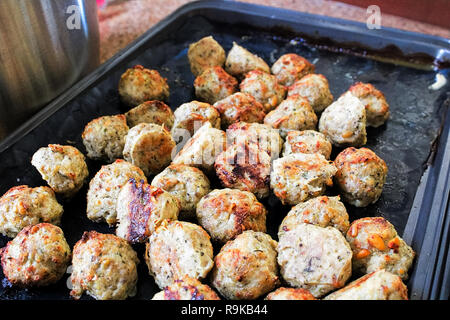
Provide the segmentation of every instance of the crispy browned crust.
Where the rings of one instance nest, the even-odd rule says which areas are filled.
[[[282,287],[270,293],[266,296],[265,300],[273,300],[275,299],[277,295],[281,294],[285,295],[285,300],[317,300],[308,290],[301,288],[292,288]]]
[[[203,284],[198,280],[190,277],[186,277],[183,279],[179,279],[175,280],[175,285],[181,284],[182,288],[188,292],[191,296],[190,300],[220,300],[219,296],[208,286]],[[168,286],[163,289],[164,295],[164,300],[180,300],[180,296],[178,288],[172,288],[172,286]]]

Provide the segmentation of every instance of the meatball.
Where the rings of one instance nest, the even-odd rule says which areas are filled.
[[[264,107],[252,96],[245,93],[238,92],[215,103],[214,106],[217,109],[221,116],[221,124],[223,129],[226,129],[230,125],[236,122],[240,122],[241,121],[249,123],[257,122],[261,123],[264,119],[265,115]]]
[[[306,130],[302,131],[290,131],[287,133],[283,154],[284,156],[296,153],[304,153],[311,154],[318,153],[323,155],[327,159],[329,159],[332,151],[332,146],[327,137],[323,134],[319,132],[311,130]]]
[[[284,139],[290,130],[305,130],[309,129],[314,130],[317,124],[317,116],[307,100],[301,96],[297,95],[292,95],[284,100],[276,109],[268,113],[264,119],[264,123],[273,127],[273,128],[280,129],[280,134]]]
[[[243,78],[245,74],[251,71],[256,70],[260,70],[265,72],[270,73],[270,68],[265,61],[256,55],[251,53],[246,49],[234,42],[233,43],[233,47],[228,53],[225,64],[225,70],[230,74],[239,78]]]
[[[89,174],[84,155],[79,150],[74,147],[55,144],[51,144],[47,147],[43,147],[34,153],[31,162],[34,167],[38,170],[42,177],[55,192],[61,194],[64,198],[69,198],[75,195],[82,187]]]
[[[122,300],[135,295],[138,277],[137,270],[137,265],[139,261],[136,253],[127,241],[111,234],[104,234],[93,231],[83,233],[81,240],[76,243],[73,250],[71,282],[72,284],[71,296],[75,299],[79,299],[84,292],[98,300]]]
[[[277,243],[267,234],[250,230],[242,233],[233,240],[226,243],[215,257],[215,264],[211,276],[212,285],[226,298],[232,300],[239,300],[237,299],[250,300],[255,299],[271,291],[279,284],[278,267],[276,259],[277,255],[276,247]]]
[[[129,129],[124,115],[116,115],[114,116],[104,116],[93,120],[87,124],[82,134],[83,143],[86,149],[88,158],[96,160],[104,160],[110,162],[122,157],[123,150],[125,143],[125,138]]]
[[[353,269],[359,272],[368,273],[382,269],[398,275],[405,281],[408,277],[408,269],[411,267],[415,254],[412,248],[405,243],[398,235],[393,225],[381,217],[366,217],[354,221],[351,225],[347,233],[347,239],[353,251]]]
[[[250,230],[266,232],[266,219],[267,211],[252,193],[234,189],[216,189],[211,192],[200,200],[197,207],[197,218],[199,222],[208,232],[214,241],[224,243],[234,238],[246,230]]]
[[[166,79],[161,76],[158,71],[144,68],[142,65],[137,65],[132,68],[127,69],[120,79],[118,89],[120,97],[123,103],[133,107],[150,100],[166,100],[169,96],[169,87]]]
[[[155,294],[152,300],[220,300],[219,296],[207,285],[203,284],[198,280],[193,278],[185,277],[182,279],[178,279],[174,281],[171,285],[165,287],[162,291]]]
[[[174,115],[172,111],[168,105],[161,101],[155,100],[150,101],[146,101],[125,113],[126,119],[128,124],[130,128],[142,123],[151,123],[163,126],[169,130],[173,127],[174,121]]]
[[[155,230],[162,220],[167,219],[177,220],[180,207],[177,199],[166,191],[143,182],[138,182],[131,178],[121,189],[117,199],[117,206],[116,206],[118,225],[115,234],[131,243],[141,243],[147,241],[149,237]]]
[[[368,126],[377,127],[381,126],[389,117],[389,106],[382,92],[378,90],[371,84],[369,84],[358,82],[353,85],[349,88],[349,92],[359,99],[365,107],[366,111],[367,123]]]
[[[310,224],[300,223],[291,230],[279,234],[278,253],[278,260],[283,278],[290,286],[306,289],[310,291],[315,297],[320,297],[331,291],[344,286],[346,282],[351,275],[352,259],[352,251],[349,245],[340,231],[332,227],[325,228]]]
[[[205,230],[198,225],[188,222],[164,220],[161,224],[151,236],[146,247],[145,258],[150,274],[153,275],[157,284],[161,289],[186,276],[196,279],[200,279],[205,278],[213,266],[213,249],[209,236]]]
[[[270,293],[266,296],[265,300],[316,300],[316,299],[308,290],[300,288],[292,288],[282,287]]]
[[[176,149],[176,145],[169,131],[165,128],[156,124],[142,123],[130,129],[128,134],[126,137],[126,141],[123,153],[124,159],[141,168],[146,175],[156,174],[158,173],[171,162],[172,154]]]
[[[232,76],[225,72],[225,70],[221,67],[217,66],[208,68],[200,75],[195,79],[194,83],[195,93],[198,98],[203,101],[213,104],[218,101],[227,97],[237,91],[238,81]]]
[[[278,159],[273,162],[273,170],[271,177],[270,185],[275,195],[280,199],[283,204],[295,205],[310,198],[320,196],[325,190],[325,186],[332,186],[332,178],[337,171],[336,167],[319,154],[310,154],[296,153]]]
[[[197,168],[182,164],[171,164],[159,174],[155,176],[151,184],[151,185],[162,189],[168,192],[178,199],[180,206],[180,211],[179,218],[184,219],[194,217],[197,204],[201,198],[210,192],[210,183],[208,178],[202,171]]]
[[[220,67],[224,65],[226,59],[226,55],[224,50],[218,42],[211,36],[207,36],[194,43],[190,44],[188,51],[188,58],[190,65],[191,70],[194,75],[197,76],[201,74],[209,67],[220,66]]]
[[[279,84],[277,79],[275,76],[260,70],[254,70],[247,73],[244,79],[240,85],[240,91],[248,94],[252,96],[259,102],[264,106],[264,110],[268,112],[275,108],[285,97],[286,93],[286,90],[284,86]]]
[[[334,146],[343,147],[351,146],[358,147],[363,145],[367,142],[366,125],[366,114],[364,106],[359,99],[350,94],[345,94],[324,110],[319,121],[319,131],[326,135]]]
[[[326,227],[330,226],[335,228],[345,235],[349,228],[349,217],[344,205],[340,200],[339,196],[332,197],[324,196],[320,196],[298,204],[291,209],[283,220],[279,228],[279,233],[281,234],[295,228],[295,226],[301,223],[307,223],[317,225],[321,227]]]
[[[364,207],[376,202],[381,195],[386,178],[388,170],[386,163],[372,151],[367,148],[362,148],[358,149],[351,147],[343,150],[336,158],[334,163],[338,170],[335,177],[335,182],[339,189],[344,200],[349,203],[357,207]]]
[[[7,243],[6,247],[1,249],[1,263],[3,270],[5,276],[11,284],[21,287],[44,286],[55,283],[63,277],[70,263],[71,251],[62,231],[59,227],[48,223],[42,223],[28,226],[18,233],[16,237]]]
[[[132,178],[138,181],[142,181],[146,182],[147,180],[141,169],[123,160],[116,160],[114,163],[104,166],[99,170],[90,183],[87,195],[87,217],[91,220],[98,222],[104,220],[110,225],[116,224],[116,206],[117,200],[121,187]]]
[[[288,90],[288,96],[295,95],[300,95],[306,98],[315,112],[317,113],[321,112],[333,102],[333,96],[330,91],[328,81],[323,75],[319,74],[308,74],[290,86]]]
[[[271,158],[264,150],[260,150],[256,144],[235,144],[230,146],[217,157],[214,165],[216,173],[224,187],[229,188],[233,188],[254,193],[259,198],[264,198],[269,196],[270,189],[269,187],[271,167]]]
[[[402,282],[401,278],[385,270],[380,270],[369,274],[368,274],[352,282],[343,288],[325,297],[324,300],[408,300],[407,286]]]
[[[272,73],[276,76],[278,80],[282,85],[289,86],[293,84],[297,80],[301,79],[306,75],[310,73],[314,73],[315,69],[314,65],[304,58],[296,54],[289,53],[282,56],[272,65],[271,69]]]
[[[32,188],[25,185],[10,188],[0,199],[0,233],[11,238],[16,236],[23,228],[43,222],[59,225],[63,211],[63,207],[58,203],[53,190],[48,187],[40,187]]]

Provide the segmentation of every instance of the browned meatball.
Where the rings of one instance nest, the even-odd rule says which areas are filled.
[[[314,73],[315,67],[314,65],[304,58],[296,54],[291,53],[281,56],[272,66],[271,71],[277,78],[280,83],[286,86],[292,85],[295,81],[300,79],[306,75],[310,73]]]
[[[163,126],[170,130],[174,123],[174,115],[172,111],[168,105],[161,101],[155,100],[150,100],[152,101],[147,101],[130,110],[125,114],[129,128],[133,127],[141,123],[151,123]]]
[[[216,102],[229,96],[237,91],[238,83],[236,79],[227,73],[225,71],[222,67],[217,66],[208,68],[200,75],[195,79],[194,83],[195,93],[198,98],[203,101],[213,104]]]
[[[196,76],[200,75],[204,71],[209,67],[219,66],[223,66],[225,62],[226,57],[224,49],[220,45],[212,36],[207,36],[194,43],[190,44],[188,51],[188,57],[192,73]]]

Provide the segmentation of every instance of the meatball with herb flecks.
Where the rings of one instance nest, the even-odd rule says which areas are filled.
[[[247,73],[253,70],[260,70],[265,72],[270,73],[270,68],[264,60],[246,49],[235,42],[233,42],[233,47],[228,53],[225,64],[225,70],[230,74],[240,79],[244,77],[246,73]]]
[[[152,300],[220,300],[219,296],[208,285],[202,284],[198,279],[187,277],[183,277],[185,278],[175,280],[171,285],[167,286],[161,291],[157,293],[153,296]]]
[[[213,104],[218,101],[223,99],[231,95],[237,91],[238,83],[236,79],[227,73],[225,71],[222,67],[217,66],[208,68],[200,75],[195,79],[194,84],[195,91],[196,97],[203,101]]]
[[[290,86],[288,90],[288,96],[294,95],[298,94],[306,98],[315,112],[320,113],[333,102],[333,96],[330,91],[328,81],[323,75],[319,74],[308,74]]]
[[[276,76],[278,80],[282,85],[289,86],[293,84],[297,80],[301,79],[306,75],[310,73],[314,73],[315,66],[306,59],[296,54],[290,53],[283,55],[272,65],[271,69],[272,73]]]
[[[189,45],[188,54],[188,58],[190,65],[191,70],[194,75],[198,76],[204,72],[207,68],[212,67],[218,66],[222,67],[226,59],[226,55],[224,50],[218,42],[211,36],[208,36],[203,38],[196,42]]]
[[[155,100],[146,101],[128,111],[125,115],[127,120],[128,126],[131,128],[141,123],[151,123],[163,126],[169,130],[171,129],[174,123],[174,115],[172,111],[168,105],[161,101]]]
[[[309,154],[318,153],[323,155],[327,159],[329,159],[332,151],[332,146],[327,137],[323,134],[319,132],[311,130],[306,130],[302,131],[288,131],[284,145],[283,156],[295,153],[305,153]]]

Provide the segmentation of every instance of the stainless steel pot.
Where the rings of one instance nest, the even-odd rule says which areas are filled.
[[[93,70],[99,63],[99,36],[96,0],[0,0],[0,140],[43,106],[66,89],[82,76]]]

